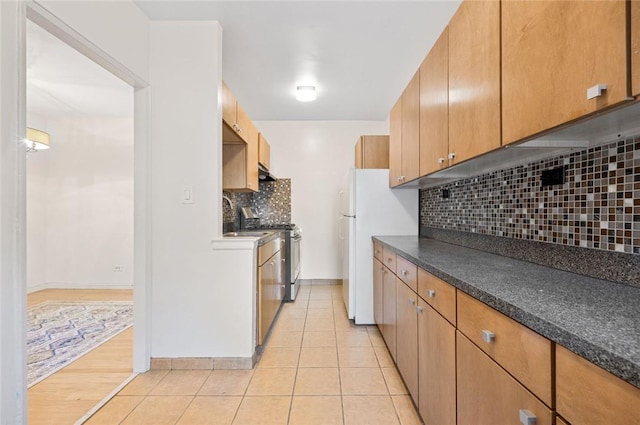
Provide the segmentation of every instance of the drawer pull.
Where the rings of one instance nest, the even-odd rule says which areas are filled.
[[[423,308],[422,306],[418,306],[417,308],[417,312],[421,314],[422,312],[423,314]]]
[[[591,87],[587,89],[587,97],[586,95],[587,100],[593,99],[601,96],[603,91],[607,90],[607,85],[605,84],[598,84],[596,85]]]
[[[407,276],[408,273],[407,270],[402,270],[401,273],[403,276]]]
[[[409,304],[411,305],[415,305],[416,303],[417,302],[413,299],[409,299]]]
[[[495,339],[495,335],[492,331],[488,330],[482,330],[482,338],[485,342],[490,343],[492,343]]]
[[[428,290],[427,292],[427,296],[430,298],[434,298],[436,294],[435,290]]]
[[[392,257],[390,257],[386,260],[390,263],[392,262]]]
[[[524,425],[536,425],[537,423],[537,417],[530,411],[525,409],[521,409],[519,412],[520,422]]]

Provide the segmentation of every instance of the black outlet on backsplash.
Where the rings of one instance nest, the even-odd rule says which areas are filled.
[[[541,171],[541,181],[542,187],[550,186],[554,185],[563,184],[565,183],[565,167],[564,166],[546,170]]]
[[[450,198],[450,190],[448,189],[443,189],[442,192],[442,197],[443,199],[447,199]]]

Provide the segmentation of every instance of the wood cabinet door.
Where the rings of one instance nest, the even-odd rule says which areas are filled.
[[[446,27],[420,66],[420,176],[424,176],[447,166],[449,124],[448,119],[448,30]]]
[[[394,187],[401,184],[400,177],[402,173],[402,97],[399,98],[390,111],[390,119],[389,152],[389,171],[390,187]]]
[[[640,95],[640,1],[634,0],[636,1],[631,1],[631,18],[630,16],[631,24],[631,64],[632,86],[632,94],[636,96]]]
[[[374,271],[373,269],[374,287],[373,297],[374,305],[374,320],[377,325],[382,326],[384,317],[383,312],[383,282],[385,273],[389,273],[385,266],[375,257],[373,263]]]
[[[254,124],[249,119],[245,125],[246,129],[245,139],[247,143],[247,188],[252,191],[259,191],[259,134]]]
[[[622,0],[612,1],[527,1],[517,0],[502,2],[502,96],[503,144],[507,144],[555,127],[625,100],[630,90],[627,86],[628,72],[626,1]],[[587,89],[599,84],[606,84],[606,90],[598,97],[587,99]]]
[[[355,153],[354,151],[355,159],[355,168],[360,169],[364,168],[363,159],[363,141],[364,137],[362,135],[358,140],[355,146]]]
[[[412,397],[415,403],[418,403],[418,372],[417,319],[417,294],[399,279],[396,281],[397,289],[397,348],[396,361],[398,369],[403,378],[408,390]]]
[[[406,183],[419,177],[420,173],[420,74],[418,70],[414,75],[402,95],[402,183]]]
[[[223,121],[233,128],[236,123],[236,99],[235,97],[227,85],[223,81],[222,86],[222,117]]]
[[[448,162],[452,165],[500,147],[501,142],[500,121],[500,1],[471,1],[467,0],[462,3],[449,24],[449,153],[456,156]]]
[[[418,340],[419,372],[418,376],[419,388],[419,400],[417,404],[425,425],[456,425],[456,352],[455,327],[448,322],[423,300],[418,299]]]
[[[362,168],[371,169],[385,169],[389,168],[389,136],[383,135],[369,135],[365,136],[362,136]]]
[[[259,139],[258,148],[259,163],[263,166],[268,170],[270,167],[270,146],[268,142],[264,136],[259,132],[258,141]]]
[[[383,278],[383,324],[382,333],[392,358],[396,361],[396,346],[397,342],[396,333],[396,276],[387,269],[387,273],[384,273]]]
[[[556,345],[556,408],[558,413],[573,425],[605,424],[628,425],[636,425],[640,423],[640,390],[561,346]]]
[[[458,290],[457,295],[457,328],[479,347],[549,406],[553,405],[552,380],[552,345],[551,341],[474,298]]]
[[[457,331],[457,424],[489,425],[504,424],[520,424],[520,412],[536,416],[536,425],[552,425],[552,412],[541,402],[461,333]]]
[[[561,418],[557,416],[556,417],[556,425],[569,425],[568,423]]]
[[[246,189],[247,180],[246,179],[246,167],[247,161],[246,156],[247,150],[245,144],[223,144],[223,190],[242,190]]]

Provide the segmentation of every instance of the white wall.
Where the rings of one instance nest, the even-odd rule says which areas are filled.
[[[221,201],[221,165],[222,161],[220,92],[221,88],[221,27],[215,22],[152,22],[150,48],[152,100],[152,220],[153,234],[152,357],[216,356],[223,342],[217,339],[217,331],[227,325],[212,306],[212,300],[219,296],[214,285],[218,277],[218,270],[225,262],[211,249],[211,240],[221,235],[222,220]],[[183,186],[192,186],[193,203],[182,203]]]
[[[44,125],[30,113],[27,124],[48,131],[52,139],[52,149],[28,154],[27,161],[27,291],[49,288],[75,288],[96,289],[133,287],[133,117],[49,117]],[[122,272],[113,271],[115,265],[122,266]],[[133,113],[133,93],[130,108]]]
[[[292,181],[292,221],[303,229],[303,239],[301,265],[301,278],[306,279],[338,279],[342,277],[341,249],[339,235],[339,192],[344,178],[348,170],[354,166],[354,146],[359,136],[365,134],[388,134],[388,121],[262,121],[255,123],[259,130],[264,133],[271,146],[271,170],[276,177],[290,177]]]

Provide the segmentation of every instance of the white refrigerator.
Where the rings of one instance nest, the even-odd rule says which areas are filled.
[[[371,236],[376,235],[417,235],[419,230],[418,217],[419,189],[389,189],[389,169],[351,169],[344,179],[340,195],[340,234],[343,264],[343,296],[349,319],[354,319],[356,324],[374,324],[373,303],[373,249]]]

